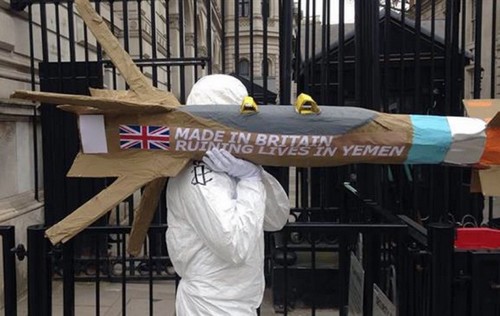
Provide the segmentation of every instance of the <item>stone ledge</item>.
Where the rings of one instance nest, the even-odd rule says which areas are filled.
[[[38,106],[37,104],[30,101],[21,100],[17,99],[10,99],[0,98],[0,115],[5,115],[28,116],[34,116],[34,111]],[[39,110],[37,110],[37,115],[40,115]]]
[[[42,201],[38,201],[34,199],[34,191],[28,191],[6,198],[0,199],[0,223],[4,222],[23,215],[30,212],[40,209],[44,206],[43,195],[43,191],[39,191],[39,195]]]

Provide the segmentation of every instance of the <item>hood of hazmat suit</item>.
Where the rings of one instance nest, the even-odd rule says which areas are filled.
[[[290,206],[288,198],[280,183],[268,173],[263,170],[261,179],[237,179],[223,172],[213,172],[202,162],[193,162],[177,176],[169,180],[167,191],[168,220],[167,243],[170,258],[176,271],[181,277],[176,298],[176,316],[207,315],[227,316],[242,315],[256,315],[256,310],[261,303],[264,290],[264,230],[273,231],[280,230],[287,222]],[[233,88],[239,83],[245,92],[241,99],[223,102],[217,101],[218,104],[239,104],[246,94],[244,87],[235,77],[225,76],[224,82],[231,82]],[[206,92],[222,90],[212,86]],[[197,100],[195,104],[204,104]],[[208,80],[211,75],[201,80]],[[192,94],[195,90],[198,83],[193,88]]]

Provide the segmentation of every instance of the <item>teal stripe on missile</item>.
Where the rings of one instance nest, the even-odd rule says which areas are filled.
[[[413,126],[413,142],[406,161],[407,164],[435,164],[443,162],[452,142],[452,137],[449,125],[446,117],[419,115],[409,115]]]

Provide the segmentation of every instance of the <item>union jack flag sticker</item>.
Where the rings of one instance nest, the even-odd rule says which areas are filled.
[[[120,125],[119,129],[120,147],[122,149],[129,149],[133,148],[138,149],[163,150],[170,150],[170,128],[163,126],[154,126],[132,125]]]

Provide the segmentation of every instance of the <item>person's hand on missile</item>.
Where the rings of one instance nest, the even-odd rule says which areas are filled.
[[[234,157],[231,153],[223,149],[214,148],[206,152],[206,153],[202,160],[212,171],[219,172],[224,172],[233,177],[241,179],[256,180],[261,180],[262,168],[248,161]]]

